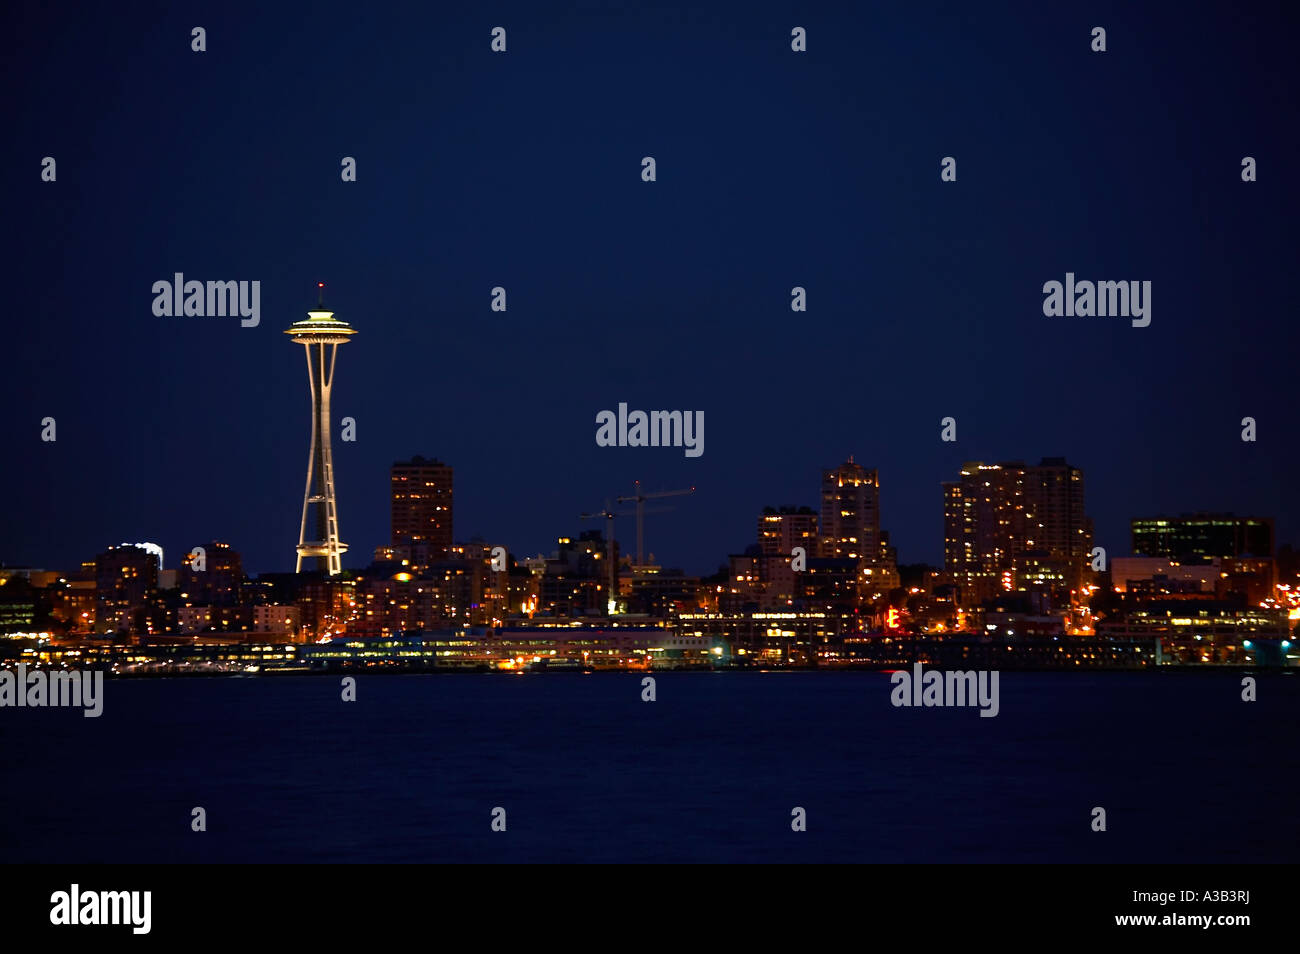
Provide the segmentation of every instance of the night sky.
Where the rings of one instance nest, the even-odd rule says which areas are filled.
[[[326,281],[326,302],[359,332],[340,352],[333,416],[357,419],[357,442],[333,440],[345,568],[361,568],[388,538],[388,468],[394,460],[433,455],[456,466],[455,530],[531,556],[590,526],[576,516],[634,488],[699,490],[647,520],[647,546],[666,564],[705,574],[752,542],[763,505],[818,504],[820,471],[850,456],[880,471],[882,517],[903,562],[942,562],[942,482],[965,462],[1064,456],[1083,471],[1098,544],[1124,555],[1131,516],[1205,509],[1276,516],[1279,542],[1300,542],[1295,341],[1297,163],[1295,16],[1280,6],[1104,3],[805,5],[761,2],[696,5],[312,4],[293,14],[267,4],[139,4],[88,9],[10,2],[0,16],[4,47],[3,249],[5,346],[0,353],[0,562],[68,570],[113,543],[157,541],[174,568],[184,550],[217,537],[233,544],[250,572],[292,570],[310,433],[303,350],[284,335]],[[261,280],[261,325],[242,329],[237,318],[154,317],[151,285],[180,271],[190,280]],[[628,407],[705,411],[705,451],[596,447],[596,413]],[[1043,283],[1079,279],[1152,281],[1152,321],[1043,317]],[[940,442],[940,418],[957,418],[958,442]],[[941,157],[956,157],[958,182],[940,182]],[[1241,182],[1241,157],[1257,158],[1258,182]],[[790,311],[794,285],[807,288],[808,313]],[[808,52],[790,51],[792,27],[807,28]],[[191,52],[191,27],[207,28],[207,52]],[[508,52],[490,51],[492,27],[506,27]],[[490,311],[490,289],[506,287],[508,311]],[[1107,53],[1090,51],[1092,27],[1107,29]],[[356,157],[357,182],[340,181],[342,157]],[[57,159],[57,182],[40,181],[42,157]],[[1258,442],[1239,439],[1246,415],[1258,419]],[[641,157],[656,158],[657,182],[641,181]],[[40,441],[43,417],[57,419],[57,442]],[[618,536],[634,548],[634,521],[625,519]]]

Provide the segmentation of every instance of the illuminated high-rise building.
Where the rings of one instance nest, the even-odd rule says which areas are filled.
[[[1017,572],[1050,564],[1069,588],[1077,588],[1090,558],[1093,526],[1085,514],[1083,472],[1060,458],[1045,458],[1036,466],[1017,461],[995,464],[972,462],[963,465],[959,481],[944,483],[945,568],[969,586],[969,594],[989,595],[990,589],[1013,589]]]
[[[833,561],[854,561],[857,587],[860,597],[867,601],[877,600],[899,584],[895,553],[881,527],[879,478],[877,470],[863,468],[851,457],[837,468],[823,472],[821,514],[822,558]],[[827,563],[821,570],[823,582],[839,570]],[[817,585],[824,595],[837,588]]]
[[[875,560],[879,551],[880,522],[879,507],[879,483],[877,471],[865,469],[850,457],[847,462],[832,470],[823,471],[820,527],[824,542],[823,556],[830,558],[847,558]]]
[[[176,581],[186,606],[232,606],[239,602],[240,592],[243,581],[242,557],[228,543],[212,541],[183,555]]]
[[[317,307],[308,311],[308,318],[294,323],[286,332],[294,343],[305,345],[312,404],[312,430],[302,517],[295,572],[301,572],[304,558],[316,560],[316,568],[332,575],[341,573],[341,556],[348,546],[340,541],[331,443],[330,396],[333,384],[337,346],[348,342],[356,330],[323,307],[323,291]]]
[[[156,631],[160,616],[156,600],[161,550],[155,544],[124,544],[110,548],[95,558],[96,609],[97,631],[104,633],[125,633],[134,638]]]
[[[1200,513],[1132,519],[1131,524],[1133,554],[1143,556],[1166,557],[1182,563],[1205,562],[1218,558],[1272,557],[1274,553],[1274,528],[1272,518],[1238,517],[1231,513]]]
[[[1093,542],[1093,525],[1084,512],[1084,479],[1082,470],[1069,464],[1063,457],[1041,458],[1039,465],[1026,466],[1023,471],[1023,488],[1026,511],[1025,549],[1042,552],[1063,571],[1069,586],[1076,589],[1083,581],[1083,572],[1090,565]]]
[[[795,547],[803,547],[803,566],[810,559],[815,561],[819,554],[819,527],[817,514],[809,507],[784,506],[780,508],[766,507],[758,519],[757,527],[759,556],[754,558],[761,587],[760,607],[767,608],[788,606],[798,594],[796,573],[792,564],[792,555]]]
[[[807,506],[798,508],[786,506],[779,508],[767,507],[759,517],[757,525],[758,544],[763,555],[780,555],[788,559],[795,545],[804,547],[806,556],[816,557],[818,553],[819,526],[817,514]]]
[[[391,508],[391,543],[394,548],[406,548],[407,555],[413,562],[424,563],[445,553],[453,544],[453,467],[438,460],[418,456],[408,461],[393,463],[390,474]]]

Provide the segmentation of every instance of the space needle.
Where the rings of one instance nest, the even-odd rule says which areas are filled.
[[[348,546],[340,541],[331,444],[330,395],[333,384],[337,347],[348,342],[355,330],[345,322],[335,319],[334,314],[323,306],[323,283],[318,283],[319,295],[317,308],[308,311],[308,318],[294,323],[285,331],[294,343],[305,345],[312,403],[312,432],[295,573],[301,572],[304,558],[315,558],[317,569],[332,575],[341,573],[341,556]]]

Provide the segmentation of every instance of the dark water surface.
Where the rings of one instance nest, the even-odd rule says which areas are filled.
[[[358,702],[342,703],[339,677],[275,677],[107,681],[103,717],[86,720],[77,709],[0,709],[0,842],[6,862],[844,861],[849,862],[1295,862],[1300,842],[1295,735],[1300,721],[1300,676],[1260,676],[1258,702],[1241,702],[1240,675],[1229,673],[1001,674],[1001,714],[982,719],[975,708],[893,708],[888,675],[876,673],[658,673],[656,703],[642,703],[639,674],[468,674],[358,677]],[[190,831],[192,807],[207,809],[208,831]],[[494,806],[507,809],[507,832],[489,830]],[[1107,809],[1107,832],[1090,830],[1092,807]],[[807,832],[790,831],[794,806],[807,809]]]

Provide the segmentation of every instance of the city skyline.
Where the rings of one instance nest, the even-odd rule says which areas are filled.
[[[969,459],[961,465],[958,479],[940,481],[943,504],[943,556],[940,561],[916,560],[907,563],[939,567],[967,578],[990,577],[1011,553],[1041,547],[1044,555],[1071,564],[1072,585],[1079,586],[1095,540],[1092,518],[1085,513],[1083,471],[1060,457],[1043,457],[1036,466],[1011,457],[992,463]],[[348,549],[339,534],[331,434],[341,427],[345,444],[356,440],[356,420],[350,417],[332,418],[331,403],[338,344],[347,344],[356,330],[324,305],[324,282],[316,282],[318,301],[283,333],[306,348],[311,405],[310,447],[294,573],[303,572],[304,557],[328,575],[343,573],[342,556]],[[815,557],[861,559],[863,566],[876,566],[883,585],[897,587],[898,547],[882,524],[880,470],[865,467],[850,453],[843,464],[822,471],[819,512],[802,503],[763,506],[763,513],[811,514],[816,538]],[[487,541],[481,534],[458,540],[452,535],[452,465],[416,454],[409,461],[395,460],[390,469],[390,534],[351,569],[359,572],[403,544],[423,558],[435,552],[449,552],[453,546]],[[615,513],[604,509],[593,515],[608,518],[606,534],[615,530],[615,518],[636,516],[636,550],[631,551],[614,531],[610,551],[623,553],[622,561],[636,567],[643,560],[641,501],[687,492],[651,492],[637,480],[635,496],[616,496],[618,503],[637,500],[637,510]],[[1046,522],[1039,525],[1037,545],[1025,525],[1016,530],[1001,509],[989,510],[989,491],[997,495],[1015,488],[1012,498],[1024,497]],[[715,570],[685,569],[688,576],[707,577],[724,570],[755,547],[731,547]],[[769,577],[775,554],[760,516],[758,550],[766,556],[761,576]],[[1138,516],[1129,519],[1135,547],[1132,553],[1105,546],[1106,557],[1138,555]],[[942,443],[956,443],[956,418],[946,417],[940,421]],[[665,560],[650,551],[647,562],[680,569],[703,565]],[[551,536],[562,547],[572,534],[562,529]],[[1235,512],[1200,509],[1188,513],[1231,515]],[[158,570],[167,547],[150,543],[159,556]],[[504,544],[517,559],[525,556],[507,540]],[[537,559],[558,553],[545,547],[537,550]],[[1266,518],[1271,548],[1275,517]],[[182,276],[178,273],[174,293],[180,303]],[[808,537],[806,518],[800,517],[800,536]],[[427,496],[414,493],[417,483],[432,491]],[[28,566],[0,560],[0,568]],[[1060,485],[1054,496],[1049,504],[1049,485]],[[193,282],[200,296],[203,282]],[[216,283],[208,282],[208,299]],[[594,514],[579,513],[580,522]]]
[[[727,508],[709,507],[693,515],[687,507],[659,518],[662,523],[656,529],[656,539],[669,541],[667,545],[660,545],[656,553],[660,560],[698,574],[713,572],[709,567],[710,558],[703,547],[691,545],[692,529],[706,524],[711,520],[720,525],[722,519],[733,520],[739,525],[746,517]],[[887,523],[896,527],[890,544],[902,551],[901,562],[941,565],[945,562],[945,549],[941,530],[937,540],[929,534],[917,533],[915,520],[910,527],[902,519],[894,519],[889,501],[900,498],[906,502],[898,504],[899,511],[924,509],[918,506],[915,489],[921,482],[914,477],[917,468],[912,466],[913,479],[898,481],[896,486],[886,482],[883,512]],[[1129,536],[1128,521],[1140,512],[1147,515],[1198,512],[1231,513],[1263,512],[1266,508],[1257,505],[1238,507],[1224,505],[1225,495],[1212,495],[1210,500],[1193,500],[1185,490],[1180,494],[1176,485],[1168,499],[1183,502],[1170,504],[1164,497],[1154,497],[1149,492],[1145,498],[1151,502],[1145,507],[1132,506],[1133,513],[1127,516],[1122,513],[1123,503],[1115,498],[1113,488],[1109,493],[1103,488],[1102,497],[1112,502],[1112,512],[1096,522],[1120,532],[1106,538],[1108,552],[1119,552],[1120,540]],[[378,509],[373,500],[360,492],[353,493],[347,481],[355,481],[357,473],[355,466],[342,468],[348,475],[337,494],[356,506],[359,516],[353,525],[359,528],[358,540],[364,540],[354,548],[360,562],[353,561],[350,568],[359,569],[369,562],[368,555],[388,540],[388,534],[373,528],[372,520]],[[486,490],[465,480],[461,500],[467,503],[465,510],[472,514],[469,520],[471,528],[503,526],[503,514],[517,510],[509,495],[493,502],[494,508],[484,507]],[[638,456],[647,465],[642,467],[629,466],[628,473],[655,471],[667,473],[689,473],[669,451],[647,448],[608,449],[605,453],[625,455],[622,459],[635,463]],[[932,430],[934,443],[943,456],[960,458],[957,470],[971,462],[980,460],[1002,462],[1029,459],[1029,455],[992,453],[982,455],[960,453],[960,448],[968,445],[964,439],[949,443],[940,441],[941,421],[936,418]],[[562,527],[545,527],[545,511],[535,508],[530,511],[532,518],[526,522],[532,529],[526,534],[519,535],[529,541],[520,546],[520,552],[547,552],[548,540],[566,532]],[[147,513],[132,520],[118,534],[109,534],[108,539],[142,537],[164,541],[164,550],[179,549],[183,541],[167,532],[151,533],[137,528],[141,525],[157,524],[157,518],[150,518]],[[281,547],[267,540],[263,532],[250,535],[246,550],[251,556],[249,563],[266,572],[276,572],[282,569],[281,564],[264,555]],[[794,491],[792,497],[765,496],[761,486],[751,494],[751,499],[762,501],[757,506],[807,505],[819,507],[816,492]],[[1300,514],[1284,508],[1275,512],[1279,539],[1288,540],[1300,539]],[[589,492],[581,490],[572,479],[565,485],[569,499],[587,501],[610,498],[628,488],[617,485],[607,490],[595,487]],[[13,537],[5,537],[6,552],[0,554],[0,561],[7,565],[39,565],[41,558],[25,559],[8,541]],[[267,518],[280,509],[271,502],[269,494],[264,492],[251,494],[249,499],[266,502],[266,510],[253,516],[252,522],[260,527],[267,526]],[[191,516],[191,523],[206,530],[188,536],[204,539],[232,536],[198,517]],[[319,454],[314,413],[313,422],[310,481],[313,471],[318,477],[323,469]],[[68,548],[43,535],[32,549],[35,554],[48,553],[60,548],[66,555]],[[590,436],[590,423],[584,420],[575,424],[576,440]],[[304,500],[299,540],[300,545],[308,528],[308,502]],[[462,467],[472,473],[484,474],[482,461],[472,458]],[[490,536],[481,529],[472,529],[462,540],[484,538]],[[1245,446],[1245,453],[1252,452],[1253,446],[1241,441],[1238,428],[1232,431],[1232,439]],[[797,474],[799,467],[787,466],[776,470],[777,474]],[[224,508],[218,493],[210,501],[220,510],[228,509],[229,500]],[[333,432],[337,438],[342,413],[334,415]],[[940,488],[951,480],[951,475],[940,476],[937,482]],[[872,461],[872,470],[877,473],[887,472],[885,468]],[[851,460],[863,453],[850,452],[840,459]],[[642,480],[647,489],[658,489],[654,482]],[[1113,462],[1103,462],[1100,469],[1111,471]],[[713,535],[721,535],[726,528],[715,525]],[[358,438],[356,444],[344,444],[351,450],[364,443]],[[328,317],[316,317],[306,321],[334,321]],[[926,514],[920,522],[933,522],[933,514]],[[290,334],[305,322],[298,322],[285,333]],[[1160,474],[1152,473],[1153,483],[1160,483]],[[308,308],[309,315],[316,315],[316,305]],[[922,455],[922,459],[933,460],[934,453]],[[366,453],[372,460],[375,452],[371,447]],[[319,315],[332,316],[334,312],[326,310]],[[305,339],[294,337],[295,343],[305,343]],[[284,462],[277,460],[277,470],[282,469]],[[793,483],[787,476],[784,485],[788,487]],[[316,386],[314,376],[311,381],[314,395]],[[1096,510],[1095,504],[1089,503],[1089,511]],[[249,522],[246,515],[244,521],[236,520],[231,523]],[[577,509],[584,511],[591,508],[585,505]],[[467,523],[463,511],[461,525]],[[348,340],[341,337],[333,340],[342,342]],[[1170,489],[1166,484],[1162,490],[1167,493]],[[319,399],[313,396],[313,408]],[[316,287],[323,287],[325,283],[318,282]],[[1287,537],[1292,527],[1296,532]],[[340,326],[347,327],[344,322],[337,322]],[[662,483],[666,485],[672,482],[666,479]],[[1231,497],[1241,497],[1239,491]],[[708,496],[706,487],[701,494]],[[1100,545],[1102,539],[1099,533],[1097,538]],[[773,484],[783,483],[778,478]],[[320,559],[331,559],[327,554]],[[345,333],[352,334],[350,326]],[[7,516],[15,516],[12,510]]]
[[[689,576],[709,576],[726,568],[728,558],[746,553],[751,548],[768,555],[789,557],[790,532],[780,531],[783,547],[774,549],[763,528],[764,514],[809,515],[816,533],[817,556],[864,556],[883,546],[888,548],[892,565],[924,565],[937,568],[977,570],[977,566],[952,551],[952,493],[973,474],[970,468],[1000,472],[1011,466],[1030,472],[1065,467],[1082,485],[1084,469],[1068,464],[1065,458],[1045,457],[1036,465],[1026,463],[1028,458],[1005,458],[995,462],[968,461],[960,467],[957,480],[940,480],[938,485],[942,498],[937,505],[942,512],[942,556],[937,561],[904,559],[897,556],[898,547],[878,508],[882,483],[878,469],[864,467],[850,454],[842,464],[821,470],[821,489],[819,507],[803,501],[767,502],[757,510],[759,529],[757,538],[736,537],[738,542],[723,552],[711,568],[701,572],[662,557],[649,548],[647,555],[655,564],[682,570]],[[584,521],[591,514],[576,514],[571,521],[557,515],[550,546],[525,549],[516,547],[509,539],[491,539],[477,533],[466,537],[452,534],[452,485],[455,466],[441,459],[418,454],[391,462],[384,498],[389,512],[389,531],[379,535],[384,542],[354,554],[357,562],[341,570],[362,571],[380,558],[380,551],[401,545],[422,544],[425,555],[457,545],[483,543],[504,545],[515,560],[555,553],[554,541],[577,537],[590,528]],[[1250,524],[1235,530],[1239,539],[1268,540],[1267,552],[1255,555],[1274,555],[1280,547],[1296,547],[1299,541],[1285,539],[1275,533],[1276,517],[1207,508],[1177,511],[1166,507],[1128,517],[1128,530],[1117,546],[1109,546],[1094,538],[1081,487],[1077,491],[1078,516],[1086,528],[1088,547],[1070,549],[1071,558],[1081,558],[1093,545],[1104,546],[1107,557],[1151,555],[1161,551],[1137,545],[1138,539],[1165,539],[1164,522],[1190,518],[1228,518],[1232,523]],[[832,477],[846,473],[852,467],[865,477],[864,486],[871,488],[866,523],[884,538],[882,542],[866,537],[861,548],[847,545],[836,521],[828,528],[827,520],[841,498],[831,496]],[[614,537],[623,561],[636,565],[635,509],[615,512]],[[404,487],[405,479],[418,477],[440,480],[436,505],[423,507],[403,499],[411,494]],[[85,555],[68,563],[47,566],[19,560],[0,560],[0,569],[70,569],[83,563],[87,556],[109,546],[132,546],[125,537],[121,542],[92,544]],[[159,554],[174,553],[173,566],[185,566],[189,544],[170,546],[151,540],[147,545]],[[414,530],[421,519],[434,521],[433,512],[446,510],[445,525],[437,525],[427,537]],[[289,572],[285,566],[255,568],[248,576]],[[226,535],[218,533],[201,539],[231,543]],[[656,520],[673,511],[653,510]],[[1045,543],[1047,550],[1062,549],[1057,543]],[[303,572],[300,558],[292,573]],[[313,461],[317,461],[315,437],[313,433]],[[1255,554],[1256,550],[1246,547],[1241,552]],[[611,514],[601,511],[594,516],[607,517]],[[327,566],[314,568],[333,573]],[[1023,531],[1013,535],[1018,543]],[[304,522],[308,504],[304,500]],[[159,569],[167,569],[160,558]],[[1161,524],[1158,537],[1155,522]]]
[[[1103,864],[1119,875],[1093,891],[1050,891],[1035,869],[1027,916],[1006,913],[1007,890],[958,891],[949,926],[984,926],[997,911],[1012,936],[1169,927],[1247,939],[1286,914],[1244,864],[1290,861],[1300,821],[1275,799],[1300,781],[1289,747],[1300,703],[1300,451],[1293,312],[1300,209],[1295,6],[1212,4],[784,4],[777,2],[410,5],[151,4],[75,9],[24,0],[0,9],[11,95],[4,100],[5,340],[0,357],[0,715],[23,757],[15,783],[0,793],[0,844],[36,873],[6,907],[16,927],[175,937],[271,922],[268,936],[374,930],[368,914],[320,913],[312,872],[253,911],[184,875],[220,864],[623,863]],[[906,886],[886,910],[932,909],[933,893]],[[1132,865],[1182,865],[1161,885],[1132,883]]]
[[[402,454],[436,454],[459,465],[463,537],[511,538],[522,552],[548,548],[559,516],[589,512],[632,487],[702,489],[656,522],[654,550],[663,560],[705,573],[765,504],[817,503],[807,473],[854,456],[882,473],[884,515],[904,562],[942,559],[937,487],[966,461],[1061,455],[1087,471],[1096,537],[1115,546],[1133,514],[1200,510],[1275,513],[1279,539],[1300,540],[1300,512],[1289,501],[1300,453],[1294,434],[1289,313],[1298,203],[1285,169],[1298,132],[1272,109],[1291,94],[1285,32],[1139,9],[1108,11],[1111,50],[1089,50],[1089,25],[1067,11],[846,10],[809,17],[807,53],[790,51],[788,14],[764,4],[700,12],[687,28],[649,10],[612,13],[617,39],[576,9],[542,25],[523,7],[509,53],[492,53],[487,23],[471,11],[414,13],[408,38],[365,16],[344,35],[331,19],[266,10],[255,27],[228,13],[211,21],[212,49],[194,54],[182,13],[160,16],[155,59],[117,56],[141,42],[134,25],[94,10],[73,33],[33,8],[10,33],[50,36],[49,49],[18,48],[14,64],[44,96],[15,102],[5,257],[15,275],[6,308],[24,343],[0,356],[0,444],[17,464],[0,472],[0,560],[65,565],[106,540],[157,539],[171,550],[217,535],[240,541],[250,568],[282,568],[300,525],[302,380],[279,335],[326,281],[333,308],[365,331],[346,356],[332,406],[357,422],[357,442],[333,446],[345,539],[363,556],[385,541],[387,467]],[[623,401],[631,407],[703,409],[708,419],[707,451],[595,446],[594,415]],[[1043,284],[1066,277],[1151,281],[1152,323],[1044,316]],[[261,280],[261,321],[153,314],[151,284],[177,272],[196,279]],[[339,55],[383,49],[382,69],[305,78],[282,43]],[[155,120],[200,108],[222,117],[175,137]],[[1186,50],[1221,49],[1188,76]],[[446,37],[450,55],[429,57],[422,36]],[[59,160],[57,182],[40,181],[43,155]],[[941,419],[957,418],[957,443],[940,442]],[[58,420],[58,442],[40,441],[43,418]],[[1257,443],[1239,440],[1245,416],[1258,421]],[[1242,156],[1258,160],[1257,181],[1241,180]],[[791,288],[805,288],[807,312],[791,312]],[[643,157],[657,159],[657,181],[641,180]],[[940,179],[947,156],[956,157],[957,181]],[[356,181],[340,179],[343,158],[356,160]]]

